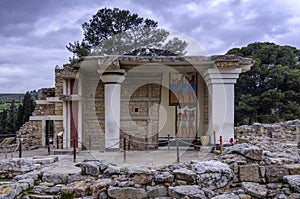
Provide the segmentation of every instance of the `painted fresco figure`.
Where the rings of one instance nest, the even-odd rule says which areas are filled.
[[[194,124],[195,118],[195,110],[191,110],[189,111],[188,120],[189,136],[189,137],[193,137],[195,134],[195,128]]]
[[[177,118],[177,134],[179,137],[182,133],[181,125],[182,117],[182,113],[178,113]]]
[[[187,110],[184,110],[184,112],[182,116],[181,126],[182,132],[183,137],[189,136],[188,135],[187,127],[187,123],[188,117]]]
[[[193,75],[188,79],[189,83],[189,86],[188,99],[190,103],[195,103],[196,99],[195,101],[196,91],[196,82],[195,75]]]
[[[189,101],[188,102],[188,97],[187,97],[189,94],[189,88],[190,86],[188,81],[185,76],[184,78],[183,76],[182,87],[183,99],[183,103],[188,103]]]
[[[183,88],[183,83],[181,78],[179,79],[177,79],[177,95],[179,103],[184,103],[184,99]]]

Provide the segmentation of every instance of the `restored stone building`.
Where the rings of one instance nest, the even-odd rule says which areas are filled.
[[[60,68],[55,68],[55,90],[45,90],[39,98],[34,114],[30,119],[30,123],[35,124],[41,145],[48,145],[47,137],[53,136],[55,147],[57,133],[63,132],[63,148],[70,148],[74,144],[81,149],[104,150],[118,150],[123,137],[130,138],[132,146],[142,149],[157,148],[160,139],[176,136],[186,141],[198,139],[203,135],[209,135],[211,144],[214,138],[213,134],[215,130],[217,139],[222,134],[224,142],[234,137],[234,85],[241,72],[248,71],[255,61],[249,59],[231,55],[204,57],[200,56],[184,57],[166,56],[152,57],[130,56],[93,56],[84,58],[73,64],[67,64]]]

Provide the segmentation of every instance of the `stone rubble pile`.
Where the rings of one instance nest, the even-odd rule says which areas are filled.
[[[0,178],[3,179],[7,179],[12,178],[15,176],[27,173],[38,169],[46,165],[48,165],[58,160],[54,157],[39,158],[41,157],[35,157],[33,158],[14,158],[10,159],[0,160]]]
[[[120,167],[103,160],[87,160],[77,165],[78,167],[55,164],[14,177],[13,182],[0,185],[0,198],[67,198],[104,199],[109,198],[126,199],[159,198],[169,199],[173,198],[206,199],[255,199],[259,198],[292,199],[300,198],[300,161],[299,150],[297,146],[297,136],[299,132],[299,120],[295,120],[278,124],[267,125],[258,124],[236,128],[238,138],[243,143],[224,148],[223,154],[215,156],[214,160],[204,161],[194,160],[188,163],[172,164],[159,167],[137,166]]]
[[[41,138],[40,132],[38,127],[35,123],[34,121],[30,121],[23,124],[23,125],[19,130],[16,137],[18,143],[20,138],[24,140],[22,144],[22,148],[27,150],[34,146],[41,146],[41,141],[40,136]]]

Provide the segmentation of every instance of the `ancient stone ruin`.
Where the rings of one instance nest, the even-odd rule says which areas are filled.
[[[3,175],[15,176],[12,182],[0,185],[0,198],[98,198],[137,199],[148,198],[204,198],[222,199],[271,198],[288,198],[293,199],[300,198],[300,158],[297,144],[300,124],[300,120],[296,120],[275,124],[256,124],[249,126],[236,127],[237,138],[243,143],[226,147],[223,154],[216,155],[209,161],[193,160],[189,162],[155,167],[151,166],[120,166],[112,164],[104,160],[85,160],[74,167],[72,163],[66,164],[53,163],[55,158],[33,160],[15,159],[0,162],[0,167]]]

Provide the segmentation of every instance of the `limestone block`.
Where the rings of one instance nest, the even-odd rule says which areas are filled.
[[[218,161],[213,160],[202,162],[200,162],[195,161],[191,166],[192,166],[192,170],[197,174],[198,178],[198,182],[199,186],[203,188],[204,187],[209,189],[212,190],[226,186],[233,178],[233,173],[229,167],[229,166],[225,164]]]
[[[300,193],[300,175],[286,175],[288,176],[284,176],[283,179],[286,183],[287,182],[294,191]]]
[[[177,169],[173,171],[174,177],[175,175],[176,180],[182,180],[187,181],[188,184],[194,184],[196,181],[197,177],[196,173],[192,171],[185,168],[180,168],[182,169]]]
[[[261,198],[266,198],[267,192],[268,190],[265,185],[260,185],[259,183],[247,182],[242,182],[242,186],[246,193],[254,197]]]
[[[239,196],[232,193],[230,194],[224,194],[216,196],[210,199],[240,199],[240,197]]]
[[[195,185],[191,185],[187,186],[181,186],[169,187],[169,195],[173,198],[179,198],[200,199],[206,199],[205,193],[203,192],[199,186]]]
[[[168,194],[168,189],[164,186],[153,186],[155,187],[149,186],[147,189],[147,194],[148,198],[166,197]]]
[[[98,176],[100,173],[100,168],[102,164],[100,161],[85,161],[87,162],[83,162],[80,164],[81,170],[82,172],[88,175],[94,176]]]
[[[259,147],[245,143],[241,144],[237,144],[231,147],[225,148],[224,153],[224,154],[237,153],[244,156],[244,157],[248,158],[252,160],[256,160],[258,161],[262,160],[263,151]]]
[[[289,170],[289,174],[292,175],[300,174],[300,164],[289,164],[284,166]]]
[[[240,165],[239,168],[239,175],[240,181],[253,182],[259,182],[261,181],[260,176],[259,170],[259,166],[255,164],[251,164],[247,165]]]
[[[113,187],[109,187],[108,190],[108,196],[113,198],[124,199],[140,199],[147,198],[147,194],[145,190],[141,188],[125,187],[126,188]]]
[[[287,168],[280,165],[269,165],[265,167],[266,169],[266,178],[267,182],[280,182],[283,178],[283,176],[288,175],[289,175],[289,172]]]
[[[105,169],[104,174],[111,176],[111,175],[120,174],[121,173],[120,169],[121,168],[113,165],[107,165],[109,166]]]
[[[130,168],[129,173],[131,175],[133,175],[132,181],[136,184],[144,185],[147,184],[151,183],[153,176],[152,178],[151,172],[148,168],[142,167],[132,167],[134,168]]]
[[[84,181],[81,181],[73,183],[67,185],[67,186],[62,187],[61,192],[69,194],[73,194],[74,197],[82,197],[87,196],[88,193],[86,192],[88,191],[91,184]]]
[[[165,183],[167,182],[172,183],[174,180],[174,175],[169,172],[161,172],[154,175],[154,181],[158,183]]]
[[[55,185],[58,184],[66,184],[68,180],[67,174],[63,174],[55,172],[47,172],[43,174],[42,181],[47,182],[54,183]]]

